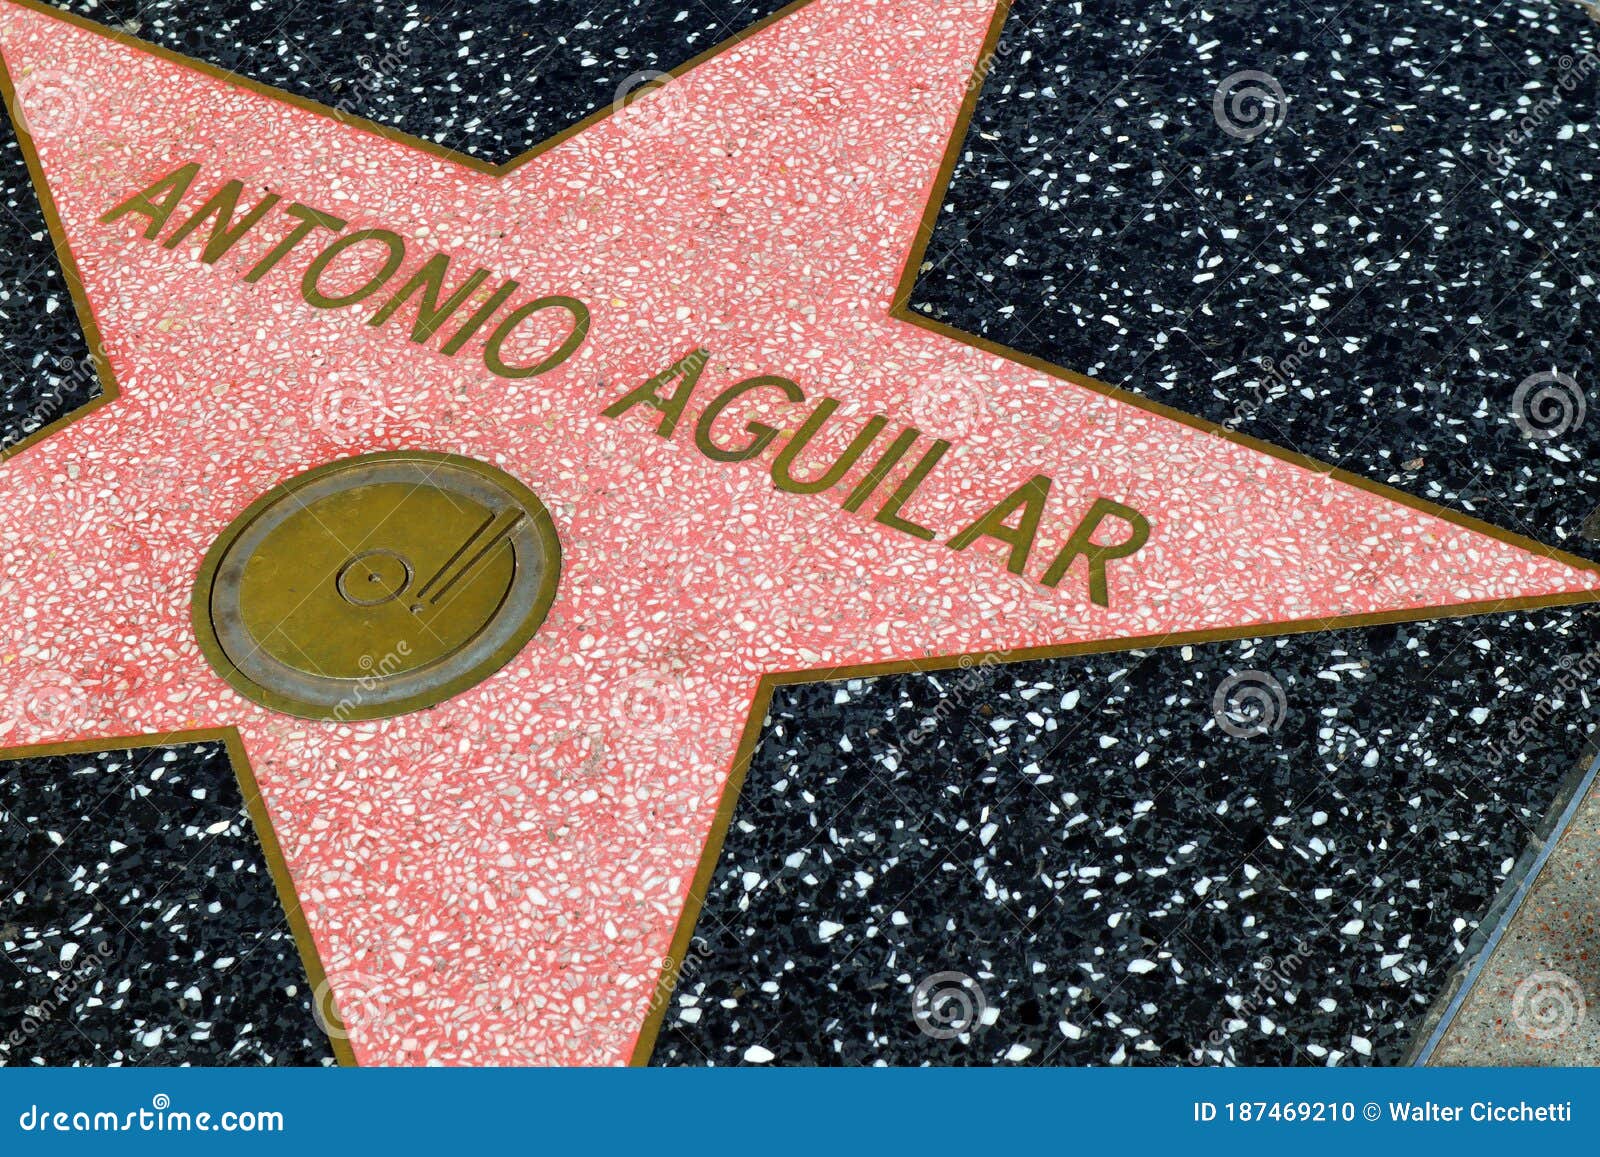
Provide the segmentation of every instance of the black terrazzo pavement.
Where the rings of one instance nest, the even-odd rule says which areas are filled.
[[[1396,1062],[1553,802],[1595,722],[1588,687],[1571,673],[1593,670],[1597,612],[1412,625],[779,689],[654,1054],[656,1064],[1363,1064]],[[1218,687],[1247,671],[1275,677],[1282,689],[1281,726],[1263,735],[1228,735],[1214,716]],[[962,1035],[931,1037],[914,1018],[914,993],[926,982],[955,1002],[923,1022]],[[1502,759],[1492,753],[1520,717],[1544,720],[1537,737]],[[1235,725],[1251,719],[1244,697],[1233,698]]]
[[[5,885],[0,914],[0,1065],[319,1064],[333,1060],[328,1041],[311,1014],[311,989],[223,745],[209,742],[178,747],[24,759],[0,763],[0,857]]]
[[[1204,1060],[1393,1061],[1595,726],[1588,690],[1560,689],[1552,656],[1595,645],[1591,617],[1551,612],[1263,644],[1292,708],[1284,732],[1241,742],[1205,729],[1213,687],[1246,660],[1237,646],[1011,667],[987,673],[984,689],[950,695],[951,677],[885,680],[835,703],[835,688],[792,690],[779,700],[744,807],[762,809],[761,840],[736,830],[728,846],[765,880],[749,897],[747,945],[715,929],[683,995],[709,985],[699,1024],[675,1013],[656,1059],[719,1064],[765,1046],[779,1059],[962,1061],[1032,1050],[1023,1061],[1186,1061],[1216,1031]],[[1547,442],[1524,437],[1509,415],[1512,392],[1529,373],[1556,368],[1591,390],[1595,277],[1595,77],[1582,54],[1600,35],[1578,4],[1422,4],[1017,2],[914,300],[940,319],[1583,554],[1596,548],[1595,415]],[[105,4],[76,0],[66,6],[219,65],[498,161],[610,102],[633,73],[671,67],[778,7],[777,2],[400,4],[350,0]],[[8,125],[1,136],[0,443],[11,442],[93,396],[83,342]],[[837,826],[895,839],[893,804],[931,846],[905,845],[902,863],[935,874],[915,888],[861,841],[811,886],[772,873],[801,816],[760,785],[783,777],[817,795],[816,810],[846,804],[858,776],[873,789]],[[969,1041],[935,1042],[909,1020],[909,989],[935,965],[974,974],[998,1020]],[[1242,68],[1272,72],[1288,97],[1282,126],[1248,143],[1220,131],[1211,104],[1218,82]],[[942,722],[894,779],[878,758],[891,738],[935,711]],[[912,923],[892,964],[884,953],[894,924],[865,941],[867,921],[900,888]],[[1123,883],[1047,885],[1051,873],[1114,863],[1119,854],[1133,877]],[[834,981],[762,992],[787,952],[808,976],[841,967]],[[784,942],[784,904],[800,932],[827,917],[846,926],[829,943]],[[1339,745],[1380,752],[1375,769],[1326,771]],[[242,1003],[215,1032],[259,1039],[255,1012]],[[1537,121],[1495,169],[1484,152],[1533,114]],[[1372,666],[1330,680],[1337,645]],[[1358,910],[1361,933],[1328,933],[1325,919]],[[1508,713],[1532,722],[1503,756]],[[106,1014],[105,1041],[127,1041],[128,1025]],[[279,1040],[262,1048],[279,1060],[307,1056]],[[1110,979],[1141,957],[1156,968]],[[1093,710],[1092,740],[1071,728]],[[854,896],[856,867],[876,880]],[[1327,709],[1328,738],[1307,729]],[[1205,812],[1226,798],[1234,819]]]
[[[919,309],[951,324],[1587,557],[1600,557],[1600,533],[1582,528],[1600,503],[1600,383],[1591,337],[1600,324],[1600,221],[1595,211],[1600,160],[1600,26],[1573,0],[1453,0],[1349,4],[1341,0],[1192,4],[1179,0],[1017,0],[913,299]],[[1513,417],[1515,389],[1531,375],[1557,369],[1584,392],[1586,419],[1548,440],[1526,436]],[[1250,140],[1228,135],[1214,112],[1218,86],[1244,69],[1268,73],[1283,91],[1282,124]],[[1247,102],[1233,124],[1251,128]]]

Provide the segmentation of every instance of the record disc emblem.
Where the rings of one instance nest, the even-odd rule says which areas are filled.
[[[408,451],[370,454],[335,462],[295,477],[256,500],[218,538],[206,556],[193,593],[193,619],[202,649],[215,669],[241,694],[263,705],[297,716],[341,721],[392,716],[430,706],[476,684],[508,662],[536,631],[552,604],[559,576],[560,548],[550,515],[534,493],[506,473],[482,462],[452,455]]]

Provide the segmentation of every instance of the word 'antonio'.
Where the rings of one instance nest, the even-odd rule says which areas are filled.
[[[936,541],[944,535],[917,522],[905,511],[951,447],[951,442],[934,438],[915,457],[912,452],[924,435],[915,426],[905,426],[887,443],[882,438],[891,421],[886,415],[871,415],[832,462],[809,478],[796,478],[796,464],[841,405],[839,399],[824,397],[776,454],[769,469],[776,488],[793,494],[818,494],[839,488],[861,462],[872,462],[843,498],[842,508],[855,513],[873,500],[875,522],[925,541]],[[1081,558],[1085,562],[1091,601],[1108,607],[1107,563],[1135,554],[1149,539],[1150,523],[1130,506],[1102,497],[1096,499],[1037,579],[1050,589],[1058,586]],[[778,375],[761,375],[734,383],[703,406],[694,425],[694,441],[701,452],[712,461],[735,463],[760,458],[784,433],[760,421],[747,421],[741,430],[723,419],[725,411],[748,396],[766,391],[797,405],[807,400],[800,385]],[[1012,574],[1027,575],[1054,482],[1047,475],[1035,474],[943,541],[954,551],[964,551],[985,537],[1008,547],[1007,565]],[[710,355],[700,348],[616,400],[602,412],[615,419],[642,405],[655,411],[656,434],[666,439],[675,436]],[[892,471],[914,457],[915,461],[892,490],[885,485]],[[1114,532],[1123,523],[1120,541],[1096,542],[1103,524],[1108,535]]]
[[[142,237],[170,250],[195,237],[201,262],[214,264],[243,243],[245,283],[258,283],[293,254],[312,254],[299,277],[300,296],[312,307],[331,310],[362,306],[372,327],[390,325],[405,310],[409,340],[420,345],[439,337],[438,353],[451,358],[479,338],[483,365],[500,378],[526,380],[557,368],[582,346],[590,330],[590,311],[579,299],[561,294],[520,300],[518,282],[481,268],[455,281],[449,253],[435,251],[406,272],[407,241],[382,227],[347,230],[347,221],[321,209],[265,191],[246,208],[244,183],[230,179],[182,210],[201,167],[193,162],[180,166],[106,211],[99,220],[108,225],[126,218],[143,219]],[[864,463],[867,467],[841,500],[845,511],[869,510],[874,522],[925,541],[940,541],[959,552],[986,538],[1008,548],[1007,566],[1014,574],[1028,575],[1054,483],[1037,473],[964,526],[938,531],[915,522],[913,499],[952,445],[907,426],[889,438],[890,418],[873,414],[826,470],[804,480],[795,476],[797,464],[840,406],[838,399],[823,398],[777,452],[769,468],[777,489],[794,494],[819,494],[839,488]],[[1091,601],[1108,607],[1107,565],[1141,550],[1150,536],[1150,523],[1133,507],[1102,497],[1095,499],[1037,578],[1045,587],[1056,588],[1082,559]],[[774,391],[792,404],[806,401],[802,387],[785,377],[762,375],[733,384],[705,406],[695,422],[694,443],[713,462],[736,463],[760,458],[785,432],[757,421],[733,431],[723,412],[756,391]],[[614,419],[641,405],[657,411],[656,433],[670,439],[682,421],[709,355],[699,349],[615,402],[603,412]],[[897,484],[888,481],[904,463],[907,468]]]
[[[322,309],[342,309],[373,300],[398,274],[406,262],[407,241],[391,229],[367,228],[346,232],[346,220],[298,201],[284,205],[279,194],[267,192],[241,213],[242,181],[230,180],[211,193],[162,238],[198,174],[200,165],[192,162],[178,168],[106,211],[99,220],[106,225],[131,215],[145,219],[144,237],[172,250],[207,225],[200,261],[212,265],[249,236],[259,257],[243,274],[243,281],[254,285],[301,247],[317,250],[300,277],[300,294],[309,305]],[[560,365],[582,346],[590,325],[589,309],[578,299],[562,295],[537,297],[504,309],[517,293],[518,283],[480,267],[445,294],[451,256],[439,251],[416,267],[367,319],[374,328],[388,323],[415,297],[416,303],[409,339],[420,345],[450,327],[438,352],[452,357],[483,332],[482,358],[486,368],[503,379],[533,378]],[[546,311],[561,319],[566,336],[550,351]],[[541,356],[521,361],[515,349],[531,344],[542,347]],[[493,279],[499,283],[484,297],[479,293]],[[367,271],[352,283],[351,268]],[[455,315],[481,296],[462,317]]]

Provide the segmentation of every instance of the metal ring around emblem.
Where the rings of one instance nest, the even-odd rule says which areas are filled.
[[[388,717],[432,706],[476,684],[509,662],[538,629],[554,600],[560,573],[560,546],[550,514],[535,494],[505,472],[477,460],[434,452],[403,451],[370,454],[338,461],[297,476],[258,498],[226,528],[207,553],[194,588],[191,614],[201,648],[217,672],[242,695],[269,708],[302,717],[341,721]]]

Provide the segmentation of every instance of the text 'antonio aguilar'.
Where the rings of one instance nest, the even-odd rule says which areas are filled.
[[[706,404],[695,421],[694,443],[709,460],[732,464],[756,459],[779,443],[769,470],[777,489],[793,494],[819,494],[841,488],[859,463],[871,462],[842,498],[841,507],[853,513],[867,508],[876,524],[962,552],[984,538],[1005,547],[1006,568],[1018,575],[1029,574],[1052,486],[1051,477],[1037,473],[952,533],[923,526],[904,513],[951,445],[935,438],[913,455],[923,434],[911,425],[884,441],[890,418],[873,414],[828,468],[804,480],[795,477],[795,465],[841,404],[824,397],[787,441],[779,429],[754,421],[735,435],[717,427],[724,410],[757,391],[774,391],[793,404],[806,401],[800,385],[777,375],[762,375],[734,383]],[[254,285],[303,246],[316,252],[300,275],[300,294],[309,305],[321,309],[346,309],[379,296],[406,266],[407,241],[394,231],[374,227],[347,232],[345,219],[268,192],[241,213],[242,182],[232,179],[213,191],[164,235],[200,171],[197,162],[181,166],[109,209],[100,219],[107,225],[129,216],[144,218],[143,237],[172,250],[206,227],[199,260],[214,264],[277,210],[272,242],[242,275]],[[512,304],[520,284],[505,278],[461,317],[456,317],[497,275],[479,267],[446,294],[452,257],[437,251],[415,266],[368,318],[368,325],[382,328],[415,298],[408,339],[420,345],[445,332],[437,352],[453,358],[480,334],[483,365],[505,380],[537,377],[564,363],[583,345],[591,325],[585,303],[566,294],[541,296]],[[1151,535],[1148,519],[1128,505],[1102,497],[1094,500],[1036,580],[1055,589],[1081,560],[1091,602],[1108,607],[1107,565],[1140,551]],[[670,439],[682,421],[709,357],[699,349],[612,403],[603,414],[617,419],[640,405],[654,411],[655,433]],[[533,361],[516,361],[509,352],[519,328],[542,315],[560,316],[566,334],[559,344]],[[334,269],[347,253],[371,273],[360,284],[347,285],[348,268]],[[911,465],[892,489],[886,483],[903,461]],[[331,292],[324,286],[331,269],[340,288]]]

